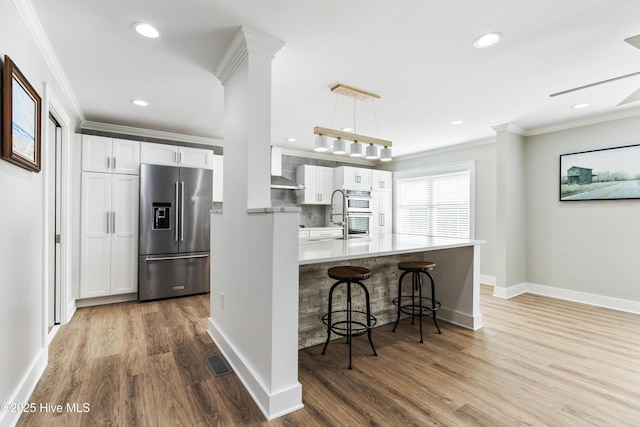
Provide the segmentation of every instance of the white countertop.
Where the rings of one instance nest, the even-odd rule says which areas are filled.
[[[382,237],[374,237],[366,239],[360,238],[355,238],[347,240],[324,238],[315,239],[311,238],[300,238],[299,243],[299,264],[303,265],[343,260],[374,257],[453,248],[478,245],[485,242],[479,240],[421,236],[398,234],[389,234]]]

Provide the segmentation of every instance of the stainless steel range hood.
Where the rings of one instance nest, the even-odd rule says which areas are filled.
[[[285,189],[296,190],[303,189],[305,187],[287,178],[282,176],[282,151],[281,147],[271,146],[271,188],[280,189]]]

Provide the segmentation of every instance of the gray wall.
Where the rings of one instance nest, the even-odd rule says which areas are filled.
[[[560,176],[559,155],[569,153],[636,144],[640,143],[640,120],[638,116],[529,137],[525,144],[526,168],[528,172],[527,191],[528,195],[527,250],[527,278],[530,283],[622,299],[640,301],[640,288],[638,282],[640,275],[640,200],[559,202],[559,187]]]

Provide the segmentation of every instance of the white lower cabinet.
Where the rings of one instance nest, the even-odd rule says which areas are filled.
[[[139,177],[134,175],[128,175],[84,172],[82,176],[81,239],[81,269],[80,298],[91,298],[111,295],[137,292]]]

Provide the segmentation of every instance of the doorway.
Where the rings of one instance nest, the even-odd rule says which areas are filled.
[[[50,214],[47,219],[49,232],[47,238],[47,242],[49,254],[48,283],[48,304],[47,333],[51,334],[54,327],[60,324],[62,306],[61,289],[61,197],[62,147],[62,127],[51,113],[48,121],[48,143],[50,147],[49,155],[47,159],[47,168],[49,175],[47,191],[49,195],[49,210]]]

